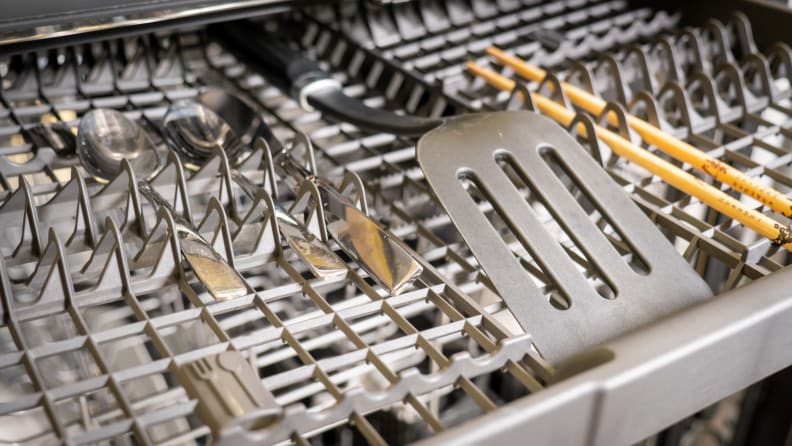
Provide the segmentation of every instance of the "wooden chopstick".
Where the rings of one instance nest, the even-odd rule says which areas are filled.
[[[613,151],[624,158],[641,166],[681,191],[698,198],[702,202],[737,221],[792,252],[792,234],[789,228],[767,216],[746,206],[736,199],[644,149],[637,146],[621,136],[596,124],[594,130],[600,139],[611,147]],[[558,103],[537,93],[533,92],[531,96],[539,110],[567,128],[575,118],[575,113]],[[468,62],[467,69],[472,73],[484,79],[493,86],[504,91],[512,91],[516,85],[514,81],[500,74],[482,67],[473,62]],[[577,130],[581,135],[586,135],[586,128],[582,123],[578,123]]]
[[[792,200],[782,193],[745,174],[739,170],[708,155],[697,148],[665,132],[653,125],[631,114],[626,114],[627,124],[641,136],[644,141],[655,146],[664,152],[723,183],[727,184],[740,193],[747,195],[788,217],[792,217]],[[532,81],[540,82],[546,77],[546,72],[517,57],[509,55],[495,47],[490,47],[486,52],[499,62],[512,68],[520,75]],[[561,86],[571,102],[595,116],[600,116],[607,106],[606,101],[582,89],[562,81]],[[618,124],[617,114],[610,112],[607,117],[610,124]]]

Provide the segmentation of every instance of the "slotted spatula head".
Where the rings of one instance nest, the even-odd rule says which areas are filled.
[[[417,145],[417,158],[432,189],[500,295],[523,328],[532,335],[536,346],[546,359],[557,363],[596,345],[710,297],[710,289],[627,195],[565,130],[549,119],[527,111],[509,111],[467,115],[453,119],[422,137]]]

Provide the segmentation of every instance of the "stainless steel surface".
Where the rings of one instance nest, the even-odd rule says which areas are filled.
[[[742,288],[727,293],[713,300],[602,346],[592,353],[599,366],[567,378],[540,392],[478,419],[457,430],[431,438],[420,444],[512,444],[526,438],[540,445],[575,444],[597,446],[635,444],[679,419],[678,413],[694,413],[769,375],[789,366],[792,360],[792,295],[789,291],[792,269],[786,268]]]
[[[241,127],[241,134],[253,134],[276,144],[272,151],[276,154],[272,162],[279,172],[294,179],[299,183],[306,181],[313,183],[319,192],[323,208],[333,219],[326,224],[328,231],[345,252],[357,262],[393,295],[398,295],[420,275],[423,268],[414,257],[416,255],[384,231],[378,223],[359,209],[348,199],[339,193],[332,184],[304,167],[292,156],[290,149],[284,150],[272,136],[271,132],[264,122],[259,119],[257,128]],[[218,116],[229,116],[233,119],[228,124],[238,123],[246,126],[248,121],[240,121],[239,117],[256,115],[248,103],[229,94],[213,91],[202,96],[202,100],[209,108],[213,105],[221,108],[214,109]],[[307,137],[302,137],[304,144],[312,144]],[[228,131],[219,131],[211,133],[225,135]]]
[[[213,153],[212,149],[219,147],[224,150],[232,163],[237,160],[247,152],[231,127],[210,109],[196,102],[184,100],[172,104],[165,115],[164,124],[169,142],[179,153],[185,156],[185,161],[203,162]],[[317,277],[329,279],[346,277],[348,267],[326,244],[312,233],[275,200],[273,212],[282,236]],[[232,167],[230,172],[233,179],[250,198],[254,200],[260,189],[240,172]]]
[[[178,152],[185,162],[190,162],[201,165],[214,155],[217,148],[223,149],[231,163],[235,162],[249,152],[249,145],[241,142],[232,128],[218,115],[211,110],[194,101],[188,100],[182,100],[171,104],[166,113],[163,123],[169,144],[172,148]]]
[[[278,0],[239,0],[216,2],[212,4],[183,4],[168,8],[160,2],[159,7],[152,10],[144,10],[145,3],[136,9],[129,10],[130,5],[103,5],[99,3],[97,8],[67,9],[66,14],[47,14],[40,9],[19,17],[0,34],[0,46],[39,41],[80,35],[90,33],[138,27],[160,23],[233,12],[237,10],[247,10],[272,6],[282,2]],[[47,23],[29,27],[23,25],[27,23],[35,24],[42,21]],[[71,21],[64,22],[64,18],[71,18]],[[102,11],[102,5],[108,9]]]
[[[85,114],[80,121],[77,137],[77,154],[83,167],[92,175],[106,180],[110,180],[122,171],[122,161],[128,160],[136,174],[144,181],[155,174],[161,166],[160,153],[148,137],[143,129],[116,110],[104,109],[96,109]]]
[[[83,166],[92,174],[109,181],[121,172],[123,161],[129,162],[136,174],[141,175],[141,179],[137,181],[137,187],[141,194],[155,205],[168,211],[174,220],[176,234],[183,257],[190,265],[200,281],[214,298],[221,300],[239,297],[248,293],[247,285],[239,274],[201,235],[191,223],[174,210],[170,202],[161,196],[147,181],[160,167],[158,151],[143,129],[118,111],[106,109],[96,109],[87,113],[81,118],[78,130],[78,143],[77,152]]]
[[[516,442],[675,443],[674,437],[696,440],[714,409],[703,408],[750,383],[791,363],[785,290],[787,254],[694,198],[682,194],[591,140],[579,139],[585,150],[602,155],[603,167],[717,294],[711,301],[608,343],[614,357],[596,352],[574,366],[556,370],[538,355],[432,193],[414,157],[414,139],[363,131],[304,110],[255,71],[250,62],[199,29],[173,32],[162,26],[157,33],[96,40],[86,44],[34,49],[0,59],[0,308],[0,442],[30,444],[313,444],[410,443],[418,440]],[[256,23],[297,43],[343,86],[346,94],[376,108],[432,118],[525,106],[466,75],[463,67],[470,58],[513,76],[483,55],[491,43],[614,101],[717,158],[789,194],[791,187],[789,46],[752,39],[784,27],[751,17],[729,16],[725,0],[717,21],[701,2],[679,2],[680,10],[659,10],[619,0],[558,2],[428,0],[385,5],[357,2],[303,8]],[[263,193],[253,201],[243,194],[221,155],[193,173],[171,152],[151,184],[231,261],[253,289],[243,297],[216,302],[180,259],[172,218],[141,196],[129,164],[109,183],[98,182],[72,157],[59,157],[57,148],[30,137],[31,126],[54,121],[72,129],[91,108],[113,108],[144,125],[153,141],[162,147],[161,123],[168,106],[181,99],[198,99],[210,85],[230,90],[244,99],[287,147],[300,133],[310,136],[318,171],[376,218],[389,233],[413,249],[425,271],[402,295],[389,296],[351,259],[346,279],[317,279],[288,244],[276,243],[277,224]],[[217,438],[176,373],[182,365],[226,351],[238,351],[258,374],[261,383],[275,398],[277,417],[265,428],[252,430],[244,417]],[[306,215],[305,223],[325,234],[317,193],[309,182],[298,194],[263,168],[268,155],[260,145],[236,168],[256,184],[276,187],[282,205]],[[715,185],[763,213],[768,211],[728,186]],[[533,276],[549,300],[552,290],[539,274]],[[728,428],[705,440],[729,441]],[[700,21],[684,10],[699,7]],[[540,220],[552,231],[558,230],[546,216]]]
[[[415,258],[415,254],[383,229],[381,225],[361,210],[327,181],[313,174],[297,163],[286,150],[276,157],[273,163],[285,173],[301,181],[310,182],[317,188],[324,210],[332,217],[326,224],[328,232],[344,251],[364,268],[375,280],[386,288],[391,295],[398,295],[420,276],[423,268]],[[308,139],[304,138],[305,143],[311,143]]]
[[[475,114],[458,117],[423,136],[417,143],[416,156],[432,189],[492,283],[520,324],[531,336],[540,353],[552,363],[559,363],[609,340],[709,298],[712,294],[707,285],[662,236],[629,198],[564,129],[549,119],[527,110]],[[531,274],[542,274],[546,289],[538,287]],[[559,230],[548,230],[542,219],[551,220]],[[494,210],[489,217],[482,207]]]
[[[326,210],[336,218],[327,223],[327,230],[343,249],[393,295],[401,294],[419,276],[424,269],[411,252],[396,239],[383,230],[379,224],[340,194],[332,187],[314,177],[305,179],[314,183],[319,190]]]

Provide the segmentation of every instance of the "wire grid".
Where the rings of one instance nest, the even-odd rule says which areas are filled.
[[[681,14],[633,7],[625,1],[515,2],[437,1],[394,4],[381,7],[343,6],[306,14],[305,19],[315,18],[318,37],[308,34],[320,51],[332,36],[354,34],[361,50],[382,63],[405,68],[404,77],[441,90],[455,110],[489,110],[523,106],[506,92],[500,92],[465,73],[465,64],[471,59],[520,81],[510,68],[501,67],[486,57],[485,50],[492,44],[516,55],[609,100],[628,105],[627,110],[654,121],[665,130],[702,149],[711,155],[788,194],[790,188],[789,166],[790,86],[790,48],[781,42],[761,52],[756,48],[748,19],[738,13],[727,23],[711,20],[699,28],[680,27]],[[787,263],[786,253],[733,220],[664,184],[659,178],[622,159],[610,155],[606,145],[600,144],[606,168],[694,265],[715,291],[721,292],[772,272]],[[790,221],[759,203],[662,154],[654,146],[648,149],[788,226]],[[382,28],[390,30],[391,39],[380,38]],[[421,183],[419,171],[410,180]],[[528,87],[534,91],[538,85],[529,82]],[[408,30],[400,25],[412,22]]]
[[[486,282],[450,224],[429,195],[412,156],[412,141],[381,135],[364,134],[349,125],[325,123],[316,113],[305,113],[217,45],[205,41],[199,32],[99,43],[81,49],[79,68],[93,72],[82,76],[79,88],[63,80],[74,48],[11,63],[3,84],[3,162],[27,160],[0,170],[5,202],[15,201],[0,212],[10,227],[24,228],[3,243],[5,309],[12,296],[28,296],[47,287],[45,278],[20,286],[38,265],[65,265],[77,279],[72,297],[48,300],[48,305],[15,305],[3,330],[7,352],[1,360],[13,386],[1,405],[5,420],[37,426],[29,441],[83,443],[118,437],[117,441],[169,444],[203,440],[210,433],[193,414],[194,406],[173,377],[172,366],[232,347],[253,357],[265,384],[285,407],[299,434],[287,429],[283,440],[358,438],[405,442],[468,419],[542,386],[535,375],[546,372],[532,355],[530,372],[511,359],[497,358],[467,374],[451,370],[439,391],[403,395],[396,392],[373,413],[357,413],[350,424],[320,435],[334,424],[327,420],[320,428],[306,430],[298,402],[314,410],[333,406],[328,384],[384,392],[396,375],[404,379],[411,367],[436,375],[465,360],[454,353],[485,357],[496,340],[479,316],[463,317],[441,297],[457,291],[442,282],[422,284],[401,297],[384,299],[365,285],[365,274],[357,270],[355,283],[317,283],[289,253],[273,257],[274,247],[249,254],[252,226],[225,216],[231,233],[237,234],[235,262],[259,293],[225,304],[206,304],[189,273],[177,280],[168,268],[143,281],[151,263],[131,268],[128,291],[112,280],[91,291],[101,267],[78,274],[96,246],[116,248],[127,261],[146,246],[136,219],[116,209],[129,195],[124,178],[113,195],[84,178],[74,181],[73,161],[60,161],[49,150],[27,144],[25,128],[43,119],[70,121],[92,106],[121,107],[147,124],[154,134],[169,100],[196,95],[194,88],[201,83],[219,83],[244,91],[261,105],[278,136],[288,141],[294,130],[308,131],[320,151],[320,171],[337,180],[345,170],[357,172],[365,180],[376,214],[464,292],[477,298],[491,313],[500,310],[499,299],[487,291]],[[778,268],[781,262],[764,255],[770,246],[755,240],[746,254],[728,222],[715,225],[690,209],[702,208],[690,198],[669,199],[670,192],[651,177],[642,178],[621,162],[608,167],[666,231],[684,241],[688,258],[699,254],[699,272],[727,269],[730,287]],[[462,110],[458,97],[441,97],[406,71],[404,83],[381,89],[387,70],[378,78],[376,69],[390,68],[381,52],[338,38],[335,31],[318,24],[307,28],[304,39],[333,67],[368,68],[354,77],[335,72],[351,94],[361,95],[372,105],[393,107],[403,103],[407,111],[434,114]],[[186,181],[190,213],[195,221],[219,213],[209,206],[212,196],[228,207],[215,181]],[[86,189],[97,230],[85,230],[74,213]],[[157,185],[177,197],[178,168]],[[473,97],[505,99],[463,78]],[[525,356],[526,339],[497,351]],[[156,222],[155,211],[143,204],[139,218]],[[45,204],[58,190],[70,206]],[[309,356],[323,364],[346,363],[345,368],[313,367]],[[62,243],[47,242],[49,227]],[[209,222],[203,232],[212,235],[218,226]],[[33,69],[33,81],[16,73]],[[98,62],[112,54],[110,69]],[[12,173],[26,173],[22,184]],[[110,215],[120,223],[103,224]],[[771,152],[784,161],[781,149]],[[30,217],[31,201],[37,218]]]
[[[497,299],[464,272],[456,273],[460,289],[430,266],[409,292],[390,298],[352,264],[348,280],[325,281],[314,279],[287,248],[268,240],[267,212],[262,203],[241,198],[217,157],[193,175],[171,154],[163,171],[150,182],[239,268],[256,294],[214,304],[168,247],[174,230],[169,215],[148,205],[131,185],[138,179],[127,169],[106,185],[86,176],[74,158],[55,157],[55,148],[32,144],[31,132],[42,121],[74,126],[79,116],[95,106],[116,108],[142,123],[161,145],[160,122],[169,102],[197,95],[196,88],[205,82],[240,89],[259,101],[277,136],[289,141],[295,130],[332,134],[340,128],[303,111],[199,32],[118,40],[15,57],[7,62],[3,82],[3,204],[0,215],[7,229],[2,238],[4,311],[2,369],[6,382],[0,411],[3,422],[24,428],[6,430],[4,441],[81,444],[105,443],[178,444],[205,441],[212,433],[194,413],[196,401],[189,399],[173,373],[182,364],[229,349],[244,352],[285,414],[267,433],[265,442],[301,442],[321,434],[325,439],[352,435],[372,443],[385,442],[380,432],[391,428],[390,440],[401,441],[399,424],[409,422],[412,437],[444,429],[539,388],[549,369],[532,351],[529,337],[510,331],[514,326]],[[396,233],[423,253],[430,244],[414,230],[401,226]],[[248,167],[245,174],[261,181],[262,171]],[[339,171],[327,170],[327,176],[340,181]],[[340,423],[342,428],[322,434]]]

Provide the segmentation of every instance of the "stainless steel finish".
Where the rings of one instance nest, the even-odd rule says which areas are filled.
[[[176,212],[168,201],[163,198],[146,180],[160,168],[157,149],[145,133],[142,128],[118,111],[106,109],[96,109],[85,114],[81,120],[78,130],[78,155],[85,169],[93,175],[109,180],[121,172],[122,161],[127,160],[141,177],[137,184],[139,192],[156,206],[166,209],[174,219],[176,235],[180,243],[181,253],[201,282],[215,299],[222,300],[243,296],[248,293],[247,287],[242,278],[229,264],[199,233],[192,224]]]
[[[171,105],[164,119],[164,125],[171,145],[188,160],[200,163],[210,157],[213,148],[220,147],[225,151],[231,161],[237,160],[246,151],[232,128],[210,109],[194,101],[180,101]],[[347,275],[347,266],[331,249],[312,233],[276,201],[273,200],[275,217],[282,236],[317,277],[328,279],[338,279]],[[259,192],[259,188],[240,172],[232,167],[231,176],[246,194],[253,200]]]
[[[122,161],[128,160],[136,174],[144,181],[155,174],[161,165],[160,154],[143,129],[138,125],[131,121],[118,111],[106,109],[97,109],[88,112],[81,118],[78,130],[77,153],[81,163],[88,173],[96,177],[107,180],[111,179],[120,173],[122,169]]]
[[[53,18],[50,24],[38,26],[27,29],[14,29],[0,33],[0,45],[6,45],[33,42],[44,40],[74,36],[83,34],[146,26],[154,24],[233,12],[239,10],[273,6],[279,0],[240,0],[219,2],[215,4],[195,5],[184,5],[177,7],[147,11],[128,12],[124,15],[114,14],[108,17],[76,20],[70,23],[56,23],[60,18]],[[89,10],[88,14],[95,14],[96,10]],[[108,10],[108,15],[113,12]]]
[[[700,433],[754,381],[792,363],[787,265],[792,257],[740,225],[665,184],[589,139],[577,139],[589,153],[600,154],[605,169],[719,296],[605,344],[615,355],[593,353],[576,367],[555,369],[537,354],[433,195],[414,157],[414,140],[369,132],[306,111],[254,71],[249,61],[200,32],[172,32],[160,27],[161,32],[16,54],[2,70],[0,123],[0,441],[11,444],[244,444],[357,442],[403,444],[435,437],[441,443],[652,444],[682,431],[686,441],[712,440]],[[759,19],[698,22],[682,13],[660,11],[617,0],[556,2],[429,0],[372,6],[368,1],[319,6],[269,20],[265,26],[295,40],[344,86],[344,91],[374,107],[411,115],[438,117],[526,106],[517,98],[492,90],[463,72],[470,58],[487,65],[484,50],[490,41],[605,97],[629,105],[629,111],[656,119],[664,129],[785,192],[792,190],[792,145],[788,45],[762,45],[751,37],[778,29]],[[90,108],[115,108],[157,130],[168,106],[179,99],[196,98],[210,85],[227,87],[255,106],[258,115],[285,144],[303,132],[312,138],[317,169],[349,197],[366,190],[367,204],[392,235],[413,248],[425,270],[409,291],[390,297],[360,268],[350,268],[346,280],[330,281],[315,278],[289,246],[274,237],[277,225],[265,202],[241,195],[220,156],[192,175],[172,153],[151,185],[204,234],[218,234],[212,244],[244,274],[252,292],[236,299],[215,302],[181,259],[169,213],[149,205],[137,189],[130,165],[106,185],[76,167],[78,160],[30,138],[29,127],[53,118],[72,128]],[[227,351],[241,352],[275,399],[279,416],[261,430],[228,425],[217,439],[177,375],[180,366]],[[293,206],[306,214],[306,222],[326,233],[311,183]],[[259,144],[239,169],[259,184],[271,184],[261,161],[267,153]],[[759,211],[767,211],[728,186],[717,185]],[[718,424],[718,440],[730,440],[730,423]],[[718,407],[697,412],[692,426],[686,417],[714,402]],[[554,290],[536,276],[548,300]],[[700,2],[679,2],[679,7],[706,7]],[[589,271],[587,259],[579,255],[574,262]],[[281,202],[289,209],[293,195],[285,192]],[[563,241],[565,251],[577,254],[571,240]],[[546,213],[541,223],[559,231]],[[672,422],[673,430],[653,437]],[[159,132],[148,133],[159,146]]]
[[[727,293],[713,300],[604,345],[591,354],[592,361],[601,365],[564,379],[539,393],[527,397],[450,432],[427,439],[422,445],[440,445],[515,444],[529,437],[531,443],[541,445],[579,445],[602,446],[635,444],[678,420],[678,413],[692,414],[792,364],[792,295],[789,288],[792,270],[788,267],[744,287]]]
[[[523,328],[530,333],[541,354],[553,363],[559,363],[611,339],[713,296],[706,284],[662,236],[640,210],[566,131],[549,119],[528,110],[474,114],[456,118],[422,137],[416,147],[416,157],[426,176],[427,181],[498,292]],[[485,215],[476,199],[486,202],[504,223],[504,229]],[[535,279],[539,274],[555,292],[549,301]],[[560,228],[560,234],[549,231],[540,219],[546,213]],[[589,260],[589,270],[574,262],[580,256]],[[575,246],[570,249],[563,245],[567,236]]]
[[[292,156],[289,150],[284,150],[276,141],[265,123],[259,119],[259,125],[255,128],[249,127],[251,121],[239,119],[256,115],[255,110],[246,102],[229,94],[215,90],[202,95],[201,102],[211,109],[219,116],[230,116],[228,124],[236,129],[235,124],[240,125],[238,133],[262,137],[270,146],[276,155],[273,160],[273,165],[282,173],[298,182],[308,181],[313,183],[319,191],[324,209],[335,219],[327,223],[327,229],[342,249],[366,270],[373,278],[387,289],[391,295],[399,294],[420,275],[423,269],[412,253],[397,240],[388,235],[375,220],[361,211],[348,199],[339,193],[332,184],[301,166]],[[311,144],[306,136],[302,138],[305,144]]]
[[[336,218],[328,223],[327,229],[340,246],[357,262],[393,295],[401,294],[419,276],[424,269],[411,252],[389,234],[373,219],[364,213],[333,187],[315,176],[304,179],[314,183],[320,191],[325,210]]]

